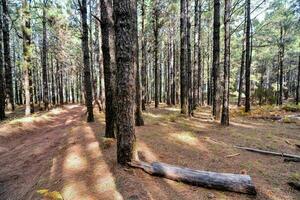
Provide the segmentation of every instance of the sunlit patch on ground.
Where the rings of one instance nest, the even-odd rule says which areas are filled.
[[[152,118],[160,118],[163,116],[159,114],[154,114],[149,112],[145,112],[144,115]]]
[[[180,108],[174,107],[167,107],[163,109],[170,111],[180,112]]]
[[[85,170],[87,166],[87,162],[85,157],[82,153],[82,150],[80,146],[78,145],[74,146],[68,151],[66,158],[64,162],[64,168],[66,171],[70,171],[69,170],[77,172],[77,171],[81,171]]]
[[[56,109],[52,109],[50,112],[50,114],[52,114],[56,115],[61,114],[64,110],[61,108],[54,108]]]
[[[64,198],[64,200],[72,200],[77,199],[79,200],[92,199],[90,200],[94,199],[86,193],[88,188],[87,187],[84,181],[77,180],[75,181],[65,183],[64,188],[63,186],[62,191],[61,193]]]
[[[108,174],[104,175],[102,177],[98,177],[96,181],[96,185],[95,186],[98,192],[102,193],[107,191],[112,190],[112,191],[116,189],[115,182],[115,181],[111,174]]]
[[[172,133],[169,135],[177,141],[185,143],[188,145],[197,145],[198,143],[198,141],[196,137],[189,132],[181,132],[177,133]]]
[[[186,145],[190,145],[195,147],[203,151],[208,151],[207,149],[202,142],[198,141],[200,140],[192,133],[190,132],[186,132],[182,131],[184,132],[170,133],[169,132],[169,136],[171,140],[176,140],[174,141],[182,143]]]

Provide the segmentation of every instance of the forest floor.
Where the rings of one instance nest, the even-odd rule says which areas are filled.
[[[237,149],[232,146],[237,145],[296,154],[300,155],[300,150],[293,144],[300,144],[300,124],[285,120],[272,120],[272,116],[290,114],[279,110],[270,110],[270,108],[257,108],[250,114],[246,114],[236,107],[231,110],[231,126],[223,127],[211,119],[209,107],[205,107],[195,111],[195,116],[189,119],[180,115],[178,108],[161,105],[159,109],[149,108],[144,114],[145,126],[136,128],[137,148],[141,157],[149,162],[156,161],[202,170],[233,173],[246,173],[251,176],[258,192],[256,197],[229,192],[225,192],[192,186],[158,177],[153,177],[138,169],[120,167],[116,161],[116,141],[103,138],[105,122],[103,113],[95,111],[96,123],[86,123],[85,108],[78,105],[66,105],[62,108],[55,108],[48,112],[41,112],[29,117],[15,117],[0,123],[0,200],[35,199],[57,199],[74,200],[141,199],[190,199],[245,200],[252,199],[265,200],[300,200],[300,193],[287,186],[287,181],[292,177],[300,178],[300,163],[287,163],[280,157],[259,154]],[[232,157],[227,155],[240,154]]]

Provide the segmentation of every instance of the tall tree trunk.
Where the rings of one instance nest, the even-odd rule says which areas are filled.
[[[172,90],[171,101],[173,105],[176,105],[176,82],[177,72],[176,67],[177,69],[176,62],[176,54],[175,41],[173,38],[172,51],[172,60],[173,64],[172,71]]]
[[[295,102],[296,100],[296,105],[298,105],[299,101],[299,96],[300,90],[299,92],[300,88],[300,56],[299,54],[298,61],[298,70],[297,81],[296,94],[296,98]]]
[[[188,98],[188,114],[190,117],[193,113],[192,114],[193,108],[193,74],[192,70],[191,53],[191,48],[190,33],[191,27],[189,9],[189,0],[186,1],[187,23],[187,38],[186,36],[187,42],[187,66],[188,78],[187,82]]]
[[[116,107],[115,102],[116,98],[115,97],[116,87],[115,85],[116,79],[115,75],[116,71],[115,46],[115,33],[113,28],[114,24],[113,17],[113,9],[111,0],[101,0],[101,22],[102,42],[103,62],[104,72],[105,94],[105,107],[106,115],[105,113],[106,123],[106,129],[105,136],[111,138],[116,138],[115,133]]]
[[[31,36],[30,17],[31,19],[30,12],[30,6],[27,1],[28,0],[23,0],[23,21],[22,25],[23,41],[23,67],[24,81],[25,101],[25,115],[28,115],[34,111],[33,92],[32,84],[31,55]]]
[[[0,120],[4,120],[5,118],[5,94],[4,77],[4,67],[3,63],[2,44],[3,40],[2,29],[2,17],[0,17],[0,53],[1,51],[0,56]],[[2,16],[2,6],[0,6],[0,16]]]
[[[159,103],[160,99],[160,89],[161,87],[159,86],[160,80],[159,66],[158,62],[159,58],[158,51],[159,46],[158,35],[159,30],[158,29],[159,18],[158,9],[158,0],[154,0],[153,5],[154,12],[153,10],[153,22],[154,40],[154,75],[155,93],[154,91],[155,99],[155,108],[158,108]]]
[[[18,68],[16,66],[16,41],[14,36],[13,43],[13,60],[14,76],[13,74],[14,78],[14,90],[15,104],[18,104],[19,106],[19,102],[18,87]]]
[[[43,17],[42,21],[43,27],[43,34],[42,57],[43,81],[43,97],[44,109],[47,110],[49,109],[49,104],[48,89],[48,85],[47,68],[47,36],[46,13],[46,0],[44,0],[43,11]]]
[[[84,73],[84,77],[85,95],[85,99],[87,110],[87,122],[93,122],[94,120],[93,109],[93,105],[92,101],[93,101],[92,89],[91,78],[90,70],[89,45],[88,31],[87,16],[87,5],[86,0],[82,0],[81,5],[80,12],[81,10],[82,24],[82,51],[83,55]]]
[[[135,141],[136,143],[134,120],[135,92],[135,64],[136,58],[133,57],[137,55],[134,53],[136,43],[133,32],[136,26],[134,22],[136,18],[136,0],[114,0],[113,4],[115,21],[115,33],[116,37],[115,39],[116,51],[117,73],[117,95],[116,99],[117,103],[117,151],[117,160],[121,165],[125,165],[134,159],[135,155]]]
[[[7,109],[10,110],[14,111],[15,108],[14,103],[13,87],[12,74],[12,70],[10,52],[10,41],[9,22],[9,11],[8,7],[7,0],[2,0],[2,8],[3,26],[2,30],[3,34],[3,38],[4,56],[5,76],[5,85],[6,89],[5,89],[7,104]]]
[[[212,96],[213,102],[213,108],[212,113],[216,120],[218,120],[220,116],[220,106],[221,102],[220,95],[220,48],[220,0],[214,0],[214,12],[213,33],[213,63],[212,67],[213,87],[213,92]]]
[[[56,99],[55,90],[55,78],[54,67],[54,63],[53,54],[51,54],[51,71],[52,83],[51,81],[52,87],[51,86],[52,92],[52,101],[53,107],[56,103]]]
[[[224,83],[223,96],[222,111],[221,124],[227,126],[229,126],[229,90],[230,70],[230,17],[231,9],[230,11],[231,5],[231,1],[229,0],[225,0],[224,25],[224,74]]]
[[[245,58],[245,81],[245,112],[249,112],[250,110],[250,95],[251,89],[250,82],[251,64],[250,44],[250,28],[251,24],[250,11],[250,0],[246,0],[246,10],[247,14],[246,27],[246,36],[245,41],[246,39]]]
[[[203,97],[202,84],[204,77],[202,76],[204,69],[202,69],[204,65],[202,65],[202,58],[201,43],[201,39],[202,21],[201,23],[202,17],[202,1],[198,3],[199,12],[197,20],[198,21],[197,26],[196,28],[198,29],[197,36],[197,52],[198,54],[196,59],[197,59],[198,66],[197,79],[198,79],[197,84],[197,88],[196,92],[198,93],[197,96],[197,103],[202,106],[203,104]]]
[[[207,39],[208,43],[207,41],[207,105],[211,105],[212,102],[211,95],[212,97],[211,92],[212,94],[211,89],[211,72],[210,65],[211,67],[210,62],[210,40],[209,35],[211,34],[208,34]]]
[[[144,124],[144,122],[142,114],[142,108],[141,89],[141,82],[140,77],[141,71],[140,73],[139,56],[139,49],[138,30],[138,26],[137,9],[132,10],[137,13],[133,13],[133,16],[135,16],[135,18],[133,18],[133,22],[135,26],[134,29],[134,36],[135,41],[134,50],[135,56],[132,58],[135,58],[136,78],[136,100],[135,119],[135,125],[138,126],[143,126]],[[136,0],[135,3],[137,4]],[[134,6],[137,7],[137,5]]]
[[[145,32],[145,16],[146,18],[145,9],[145,0],[142,0],[142,6],[141,4],[142,14],[142,29],[141,34],[142,40],[141,44],[142,44],[141,60],[142,60],[141,72],[142,86],[142,110],[146,110],[146,100],[147,82],[147,68],[146,53],[146,49]]]
[[[187,31],[186,33],[187,27],[187,12],[186,1],[188,0],[181,0],[180,3],[180,47],[180,89],[181,95],[180,93],[181,107],[181,113],[183,114],[187,114],[188,110],[188,106],[187,97],[188,96],[187,91],[187,70],[186,72],[187,66]]]
[[[63,93],[63,77],[62,64],[58,62],[60,61],[57,58],[56,62],[57,60],[57,69],[58,81],[59,95],[60,105],[63,105],[64,104]]]
[[[279,105],[282,105],[283,93],[283,63],[284,53],[284,49],[283,32],[283,28],[281,25],[280,30],[280,36],[279,53]]]
[[[94,76],[93,83],[94,92],[94,96],[95,102],[98,104],[99,110],[100,113],[104,108],[104,104],[103,91],[104,93],[103,83],[102,78],[103,80],[103,70],[101,52],[101,47],[100,45],[101,43],[100,39],[101,41],[100,25],[101,27],[100,21],[96,20],[95,23],[95,30],[94,34],[95,40],[94,48],[95,54],[95,68],[99,70],[99,76]],[[96,12],[100,14],[101,7],[101,2],[99,1],[98,0],[96,8]],[[99,87],[97,87],[97,84],[99,84]]]
[[[200,76],[199,75],[199,55],[198,53],[200,44],[199,43],[199,14],[200,12],[198,11],[199,7],[199,0],[195,0],[194,13],[194,43],[193,62],[194,60],[193,67],[193,80],[194,78],[193,85],[193,109],[197,109],[196,108],[199,102],[199,77],[202,77]]]
[[[241,57],[240,72],[239,77],[238,94],[238,102],[237,104],[239,108],[241,105],[241,98],[243,90],[243,84],[244,74],[245,68],[244,70],[245,62],[245,53],[246,37],[246,28],[247,23],[244,23],[244,30],[242,44],[242,52]],[[245,17],[244,16],[246,22],[247,19],[247,11],[246,6],[245,4],[245,9],[244,13]]]

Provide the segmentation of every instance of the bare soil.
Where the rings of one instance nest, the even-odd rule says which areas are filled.
[[[237,149],[232,146],[239,145],[300,155],[300,149],[293,144],[300,144],[300,124],[275,120],[271,117],[257,117],[241,114],[238,108],[232,108],[231,127],[223,127],[211,119],[210,108],[206,107],[198,110],[191,119],[179,115],[179,108],[162,105],[160,109],[149,108],[144,114],[145,126],[136,127],[137,149],[141,157],[147,161],[159,161],[180,166],[209,171],[235,173],[248,173],[252,178],[258,192],[256,197],[229,192],[215,190],[192,186],[158,177],[153,177],[138,169],[120,167],[116,161],[116,141],[103,138],[105,127],[104,114],[99,112],[95,109],[96,123],[85,123],[85,108],[78,105],[67,105],[62,108],[56,108],[48,112],[42,112],[29,117],[19,117],[0,123],[0,200],[35,199],[56,199],[73,200],[146,199],[191,199],[246,200],[250,199],[265,200],[300,200],[300,192],[294,190],[286,184],[291,176],[299,176],[300,170],[300,163],[289,163],[283,162],[283,158],[259,154]],[[50,193],[42,195],[36,191],[47,189]],[[55,191],[56,197],[48,195]],[[226,156],[240,153],[232,157]]]

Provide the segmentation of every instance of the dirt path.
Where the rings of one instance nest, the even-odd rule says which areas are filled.
[[[59,150],[65,141],[68,130],[73,126],[80,121],[80,114],[83,107],[75,106],[68,106],[64,109],[56,109],[49,112],[38,117],[29,117],[11,121],[11,122],[0,127],[0,145],[1,149],[0,156],[0,193],[1,199],[24,199],[28,194],[32,192],[32,188],[39,182],[40,177],[45,171],[49,167],[49,163]]]
[[[211,120],[209,109],[204,108],[195,113],[195,117],[191,119],[180,117],[178,108],[167,107],[163,106],[159,109],[150,108],[144,115],[146,126],[136,128],[137,142],[137,149],[142,157],[148,161],[159,161],[197,169],[233,173],[247,173],[252,176],[258,191],[257,197],[253,197],[229,192],[224,192],[195,187],[160,178],[150,176],[139,170],[122,168],[116,163],[116,146],[115,141],[104,139],[104,113],[99,114],[95,109],[96,123],[85,123],[84,108],[76,105],[69,105],[61,109],[57,109],[31,117],[20,118],[0,124],[0,200],[33,199],[48,199],[44,196],[37,194],[37,190],[44,189],[57,192],[66,200],[80,200],[147,199],[197,199],[248,200],[252,199],[263,200],[299,200],[300,193],[293,190],[285,184],[290,176],[299,174],[300,167],[299,163],[284,163],[281,158],[261,155],[235,149],[232,145],[242,145],[273,150],[281,150],[289,153],[300,154],[298,150],[291,144],[300,143],[300,126],[294,123],[290,124],[240,117],[233,118],[230,127],[224,128]],[[241,155],[230,158],[225,156],[236,153]],[[286,143],[287,139],[290,144]]]

